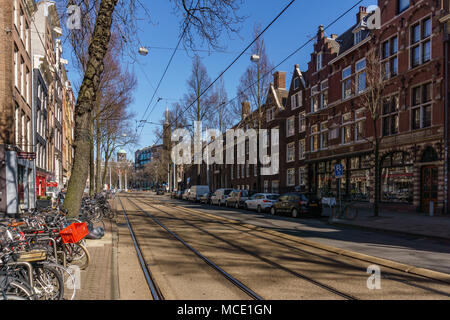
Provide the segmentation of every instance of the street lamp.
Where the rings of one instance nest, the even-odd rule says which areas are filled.
[[[148,49],[147,49],[144,47],[140,47],[138,51],[140,55],[144,56],[148,55]]]
[[[259,192],[261,191],[260,166],[259,156],[260,154],[260,141],[259,136],[261,129],[261,120],[262,116],[261,111],[260,81],[260,66],[259,64],[260,60],[260,56],[257,54],[253,54],[250,58],[251,62],[256,63],[257,65],[257,94],[258,122],[257,144],[257,174],[257,191]]]

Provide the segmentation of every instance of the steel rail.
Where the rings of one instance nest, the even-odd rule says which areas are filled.
[[[235,278],[209,259],[203,255],[197,250],[191,246],[178,235],[174,232],[168,228],[156,218],[149,213],[134,202],[134,201],[128,200],[139,210],[143,212],[146,216],[150,218],[162,228],[168,232],[169,234],[180,242],[187,248],[191,251],[211,267],[222,275],[234,285],[240,289],[245,293],[255,300],[264,300],[263,298],[246,286],[241,282]]]
[[[241,251],[251,255],[275,267],[291,274],[297,278],[299,278],[309,282],[325,290],[342,297],[348,300],[359,300],[353,296],[340,291],[328,285],[322,283],[310,277],[298,272],[283,266],[269,259],[259,256],[248,250],[229,241],[215,235],[187,221],[183,220],[183,222],[199,230],[200,231],[213,237],[220,241],[227,243],[231,246],[236,248]],[[152,205],[144,201],[146,205],[147,205],[172,217],[175,216],[174,215]],[[143,210],[133,202],[135,206],[139,208],[141,211],[146,212]]]
[[[143,256],[142,251],[138,242],[127,215],[120,196],[119,195],[118,199],[122,208],[123,213],[131,236],[138,256],[139,261],[145,277],[152,296],[154,300],[165,300],[164,296],[158,286]]]

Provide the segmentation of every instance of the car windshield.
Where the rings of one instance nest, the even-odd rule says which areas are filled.
[[[232,190],[224,190],[224,195],[228,195],[232,192],[234,191]]]
[[[267,195],[266,198],[270,200],[279,200],[277,199],[281,196],[277,195]]]

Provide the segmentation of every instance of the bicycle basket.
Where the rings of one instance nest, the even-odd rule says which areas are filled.
[[[16,261],[19,262],[33,262],[42,261],[46,260],[47,256],[47,254],[46,250],[38,249],[35,250],[23,252],[17,252],[16,255]]]
[[[89,234],[88,227],[87,229],[87,225],[84,221],[83,223],[73,223],[64,229],[59,232],[64,243],[76,243],[80,241]]]

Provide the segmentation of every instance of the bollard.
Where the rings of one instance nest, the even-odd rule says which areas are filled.
[[[435,202],[431,201],[429,203],[429,214],[432,218],[434,215],[434,203]]]

